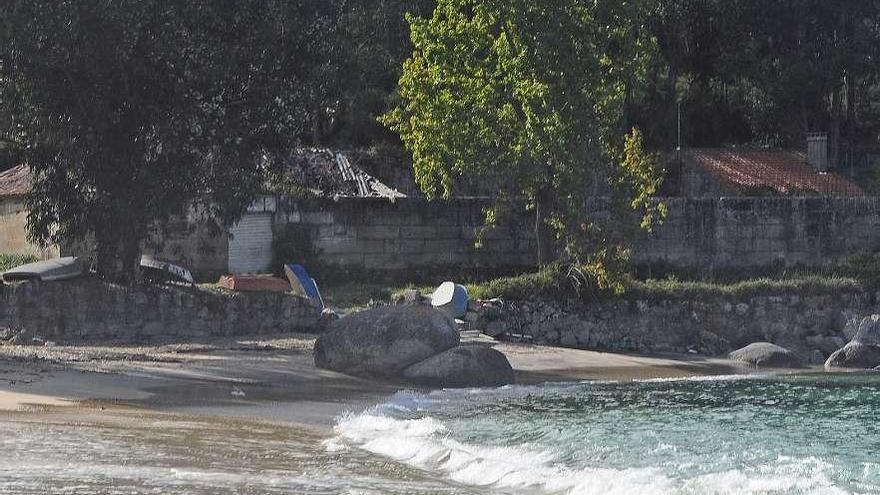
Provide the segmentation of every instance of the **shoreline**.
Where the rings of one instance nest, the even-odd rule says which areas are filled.
[[[0,417],[20,417],[23,412],[64,411],[63,416],[83,414],[97,418],[119,411],[125,417],[134,412],[277,422],[293,425],[317,432],[329,432],[338,416],[347,412],[359,412],[386,399],[401,390],[428,391],[400,381],[357,378],[315,367],[312,358],[313,335],[286,335],[277,337],[228,339],[208,344],[194,342],[145,346],[118,345],[37,347],[33,346],[0,346]],[[518,385],[534,385],[549,382],[593,380],[628,380],[751,373],[755,370],[726,359],[675,355],[639,356],[504,342],[494,347],[507,356],[515,370]]]

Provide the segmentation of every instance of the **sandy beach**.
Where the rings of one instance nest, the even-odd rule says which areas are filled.
[[[347,411],[360,411],[400,390],[415,389],[406,383],[363,379],[315,368],[311,353],[314,337],[305,334],[256,340],[232,339],[209,344],[186,343],[146,346],[107,345],[97,346],[0,346],[0,411],[39,411],[66,408],[88,415],[110,414],[111,409],[280,421],[323,430],[331,426],[337,416]],[[728,360],[690,356],[638,356],[502,342],[495,348],[507,355],[515,370],[519,384],[535,384],[548,381],[573,381],[593,379],[636,379],[721,374],[746,373],[750,370]]]
[[[445,391],[435,395],[402,382],[362,379],[316,368],[312,359],[313,335],[288,335],[269,338],[141,346],[116,345],[84,346],[0,346],[0,435],[11,453],[0,465],[0,494],[82,493],[269,494],[305,493],[332,494],[499,494],[494,484],[512,469],[505,458],[494,462],[491,451],[474,446],[455,447],[455,440],[443,441],[449,451],[436,451],[432,428],[444,428],[436,417],[406,423],[387,415],[389,408],[405,407],[411,414],[425,403],[488,401],[509,394],[530,403],[563,390],[580,390],[563,383],[530,389]],[[618,385],[607,381],[750,373],[749,369],[723,359],[709,359],[696,356],[636,356],[502,342],[496,346],[513,364],[518,385],[599,380],[595,387],[608,393]],[[440,475],[415,461],[424,450],[439,459],[452,454],[490,468],[488,479]],[[529,469],[552,469],[524,450],[513,450],[527,456]],[[483,427],[495,424],[493,418],[484,418]],[[530,471],[514,471],[514,478]]]

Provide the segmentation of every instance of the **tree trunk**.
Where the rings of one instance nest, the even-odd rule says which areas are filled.
[[[111,282],[129,285],[137,283],[141,281],[139,265],[141,253],[141,244],[144,236],[140,232],[139,228],[133,226],[116,230],[112,228],[109,234],[96,234],[96,266],[99,276]]]
[[[535,198],[535,232],[537,247],[537,262],[539,267],[544,267],[555,261],[556,253],[552,230],[547,223],[549,216],[553,209],[553,204],[555,201],[555,195],[553,190],[546,186],[542,186],[538,191]]]

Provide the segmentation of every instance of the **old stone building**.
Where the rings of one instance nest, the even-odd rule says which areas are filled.
[[[56,247],[42,248],[28,241],[26,232],[27,210],[25,196],[29,190],[30,175],[28,169],[22,164],[0,173],[0,254],[12,254],[31,255],[46,259],[58,256],[59,251]]]

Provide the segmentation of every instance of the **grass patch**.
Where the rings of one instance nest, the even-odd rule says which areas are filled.
[[[880,291],[880,253],[855,256],[837,265],[822,267],[776,267],[763,273],[754,271],[737,277],[733,271],[724,273],[714,279],[678,278],[676,274],[669,273],[663,278],[638,278],[639,272],[625,279],[623,294],[589,288],[585,290],[578,290],[564,270],[554,266],[539,271],[495,278],[482,282],[465,283],[471,299],[542,300],[578,302],[585,304],[592,302],[617,298],[654,301],[665,300],[744,299],[757,296],[790,294],[803,296],[830,295],[841,293]],[[413,287],[428,296],[436,287],[427,285],[424,280],[377,282],[374,277],[368,282],[349,281],[321,288],[327,304],[340,308],[355,309],[369,306],[371,301],[388,301],[397,293]],[[450,280],[468,280],[449,276]]]
[[[435,287],[421,286],[413,284],[385,284],[374,282],[346,282],[348,283],[335,284],[319,287],[326,306],[347,310],[365,309],[375,302],[389,302],[394,295],[409,289],[417,289],[423,294],[430,294]]]
[[[38,257],[31,255],[9,254],[0,254],[0,272],[4,272],[12,268],[25,264],[38,261]]]
[[[799,295],[821,295],[860,291],[864,290],[864,284],[855,278],[843,276],[805,276],[801,277],[777,279],[765,278],[750,279],[732,283],[719,283],[695,281],[660,280],[628,281],[625,297],[635,299],[659,300],[664,299],[704,299],[727,298],[745,298],[763,295],[772,295],[784,293],[795,293]]]
[[[592,291],[585,293],[577,291],[569,278],[554,268],[512,277],[499,278],[483,284],[468,285],[468,290],[472,297],[480,299],[499,298],[513,300],[535,299],[579,301],[585,303],[616,298],[657,300],[670,299],[697,299],[746,298],[755,296],[791,293],[807,296],[871,290],[871,280],[880,279],[873,274],[877,271],[862,272],[864,276],[854,276],[854,270],[842,269],[838,273],[830,272],[817,274],[805,273],[789,273],[777,278],[769,277],[752,278],[730,282],[679,280],[673,278],[640,280],[630,277],[625,280],[623,294],[615,294],[611,291]]]
[[[541,271],[513,276],[497,278],[481,284],[466,284],[470,298],[483,299],[500,298],[514,300],[524,300],[540,298],[549,298],[572,297],[572,288],[566,290],[559,270],[555,268],[547,268]]]

